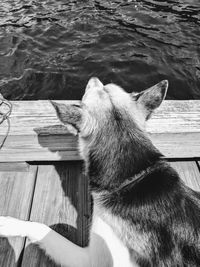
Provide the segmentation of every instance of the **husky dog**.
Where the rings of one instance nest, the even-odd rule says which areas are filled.
[[[89,178],[91,191],[94,200],[93,215],[89,246],[82,248],[72,243],[45,225],[40,223],[24,221],[8,217],[0,217],[0,235],[7,236],[26,236],[33,242],[37,243],[54,261],[63,266],[76,267],[117,267],[150,266],[154,267],[175,266],[200,266],[200,194],[185,186],[180,179],[177,173],[163,158],[160,152],[155,148],[145,132],[145,123],[150,117],[153,111],[160,105],[166,94],[168,82],[164,81],[138,94],[133,93],[129,94],[115,84],[103,85],[98,78],[90,78],[80,105],[65,105],[52,102],[59,118],[71,131],[79,135],[79,144],[80,152],[85,162],[85,171]]]

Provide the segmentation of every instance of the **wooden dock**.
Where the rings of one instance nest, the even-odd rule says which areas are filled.
[[[88,241],[88,231],[91,211],[87,177],[82,174],[82,162],[77,150],[77,139],[68,133],[65,128],[61,126],[51,105],[48,101],[13,101],[13,111],[10,118],[10,124],[9,135],[3,147],[0,151],[0,215],[13,216],[22,219],[42,222],[51,226],[57,231],[81,246],[85,246]],[[148,123],[147,129],[153,142],[161,151],[180,174],[181,178],[193,189],[200,191],[200,101],[164,101],[164,103]],[[21,266],[25,267],[48,266],[56,266],[35,246],[30,244],[27,239],[15,238],[0,238],[0,267]],[[3,139],[7,126],[6,120],[0,127],[0,141]],[[58,101],[68,103],[77,101]]]

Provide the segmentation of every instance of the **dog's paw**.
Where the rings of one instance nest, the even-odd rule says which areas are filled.
[[[12,217],[8,217],[0,216],[0,236],[8,237],[21,236],[21,237],[25,236],[26,222]]]

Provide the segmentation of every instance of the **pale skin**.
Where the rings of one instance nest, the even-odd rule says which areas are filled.
[[[98,212],[97,204],[94,200],[94,209],[93,220],[91,229],[89,246],[85,248],[80,247],[65,238],[46,225],[36,222],[25,221],[9,217],[0,216],[0,235],[6,237],[27,237],[31,242],[39,245],[45,252],[49,256],[57,263],[69,267],[132,267],[137,267],[137,264],[130,257],[127,247],[122,243],[109,224],[104,221],[100,211]],[[79,130],[82,137],[93,133],[95,127],[98,127],[98,122],[96,118],[105,119],[103,112],[112,108],[113,103],[120,108],[126,109],[132,117],[134,113],[134,118],[142,128],[145,121],[151,112],[148,108],[156,104],[155,109],[161,102],[165,95],[167,86],[167,82],[163,80],[162,85],[157,85],[151,89],[144,93],[144,97],[140,97],[137,102],[132,100],[136,97],[127,93],[115,85],[108,85],[104,86],[97,78],[92,78],[88,83],[85,94],[82,100],[82,104],[85,109],[82,110],[82,124],[77,126],[79,117],[72,123],[74,112],[67,114],[62,113],[62,111],[67,112],[66,108],[62,106],[61,110],[57,110],[59,117],[64,124],[70,123],[63,120],[70,120],[71,123],[70,128],[74,134]],[[88,146],[87,142],[80,142],[80,151],[83,158],[87,160]],[[148,109],[145,108],[146,102],[151,101],[154,94],[156,97],[156,102],[147,105]],[[107,212],[108,222],[114,219],[117,223],[117,218]]]

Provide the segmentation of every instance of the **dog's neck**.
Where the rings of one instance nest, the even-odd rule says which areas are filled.
[[[125,178],[123,182],[117,187],[105,186],[102,189],[102,184],[101,186],[99,182],[94,182],[92,179],[90,182],[91,188],[95,191],[107,191],[108,193],[116,195],[121,193],[123,191],[129,190],[132,188],[144,179],[146,178],[155,172],[160,168],[163,168],[166,164],[166,162],[161,159],[161,160],[156,161],[153,165],[151,165],[145,169],[141,171],[133,176]]]
[[[138,183],[140,182],[147,177],[160,168],[162,168],[165,164],[165,163],[162,159],[157,161],[152,165],[150,166],[131,177],[126,178],[122,184],[121,182],[121,185],[113,191],[110,193],[114,194],[112,193],[117,194],[122,192],[120,191],[124,191],[129,190]]]
[[[87,164],[86,165],[86,173],[89,177],[92,190],[103,190],[106,188],[114,189],[119,187],[127,178],[136,176],[142,171],[151,166],[159,160],[162,156],[160,152],[156,149],[148,138],[139,127],[133,123],[128,126],[129,127],[124,127],[122,132],[120,129],[115,129],[115,131],[109,130],[107,125],[96,137],[96,138],[89,148]]]

